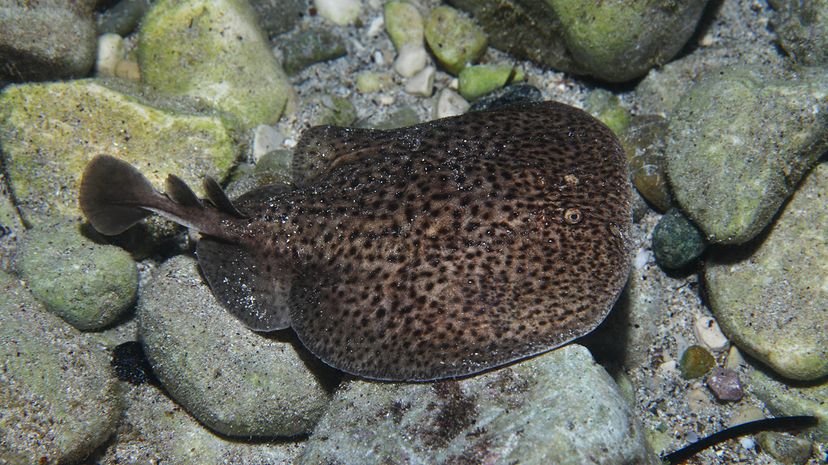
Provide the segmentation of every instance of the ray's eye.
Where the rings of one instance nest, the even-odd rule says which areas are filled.
[[[565,211],[563,216],[565,221],[569,224],[573,225],[578,223],[582,220],[582,216],[581,211],[577,208],[570,208]]]

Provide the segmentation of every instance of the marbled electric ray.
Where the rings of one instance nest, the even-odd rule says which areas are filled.
[[[550,350],[592,330],[604,319],[625,282],[629,266],[630,194],[624,154],[611,130],[586,113],[561,103],[543,102],[468,114],[388,131],[320,126],[304,132],[294,162],[301,172],[294,187],[267,186],[248,192],[232,203],[212,179],[205,182],[208,201],[201,201],[177,177],[169,176],[165,194],[158,193],[134,167],[109,156],[94,157],[83,175],[79,204],[94,227],[104,234],[118,234],[153,211],[202,232],[196,251],[202,270],[218,300],[251,329],[265,331],[292,327],[307,348],[325,362],[344,371],[369,378],[393,380],[429,380],[466,375]]]

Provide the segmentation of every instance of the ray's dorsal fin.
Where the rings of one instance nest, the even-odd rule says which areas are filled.
[[[166,179],[165,185],[166,193],[170,199],[184,206],[188,206],[201,208],[203,205],[196,195],[182,179],[170,173]]]
[[[245,218],[246,216],[239,211],[233,204],[216,180],[211,177],[206,176],[203,181],[203,187],[208,199],[217,209],[221,211],[239,218]]]

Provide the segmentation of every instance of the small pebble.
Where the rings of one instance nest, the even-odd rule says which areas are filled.
[[[475,21],[465,14],[453,8],[446,6],[441,6],[432,9],[426,22],[424,33],[426,41],[440,64],[450,73],[456,75],[468,64],[477,62],[486,50],[488,38],[485,32]]]
[[[317,11],[320,16],[338,25],[343,26],[355,23],[361,11],[362,7],[361,0],[314,0]]]
[[[745,365],[745,360],[739,349],[735,345],[731,345],[727,357],[725,364],[725,368],[733,369],[737,369],[741,366]]]
[[[134,61],[126,60],[120,60],[115,67],[115,77],[121,78],[135,82],[140,82],[140,69],[138,63]]]
[[[155,380],[152,370],[147,360],[142,347],[138,341],[129,341],[116,346],[113,350],[112,354],[111,365],[114,369],[116,375],[119,380],[128,382],[134,385],[139,385],[146,382]]]
[[[96,67],[97,74],[102,77],[111,77],[115,76],[115,69],[117,65],[122,58],[124,51],[123,39],[120,35],[112,33],[109,33],[99,36],[98,41]]]
[[[461,95],[468,100],[475,100],[513,82],[523,81],[524,77],[522,70],[513,66],[507,65],[475,65],[473,66],[468,66],[459,73],[459,90]]]
[[[652,238],[652,246],[656,261],[663,269],[680,269],[691,264],[704,252],[706,245],[701,232],[680,210],[674,208],[668,211],[659,221],[653,231]]]
[[[407,44],[402,46],[396,59],[393,66],[395,71],[403,77],[411,77],[424,69],[428,62],[428,55],[425,47],[421,44]]]
[[[435,68],[430,65],[412,77],[408,79],[405,85],[405,91],[410,94],[419,96],[430,97],[433,92],[433,87],[435,72]]]
[[[396,49],[401,50],[406,44],[422,45],[424,41],[424,26],[423,19],[416,7],[408,2],[398,1],[392,1],[385,4],[384,11],[385,26],[389,36]]]
[[[755,446],[755,441],[750,437],[744,437],[739,440],[741,446],[745,449],[749,450],[754,448]]]
[[[694,345],[687,348],[683,354],[679,363],[682,376],[686,379],[691,379],[700,377],[707,373],[715,364],[715,360],[708,350],[698,345]]]
[[[711,406],[712,402],[709,397],[709,394],[702,389],[696,388],[688,391],[685,396],[685,401],[690,411],[696,413],[700,413],[705,409]]]
[[[380,91],[389,88],[393,82],[393,79],[387,74],[370,71],[365,71],[357,75],[356,82],[356,88],[359,93],[371,93]]]
[[[433,117],[436,119],[459,115],[464,113],[469,110],[470,104],[460,95],[456,92],[450,89],[442,89],[438,95],[436,104],[434,107],[434,113]]]
[[[698,341],[707,348],[712,351],[717,352],[725,350],[728,346],[729,340],[722,332],[718,324],[714,318],[706,317],[696,318],[694,325],[694,333]]]
[[[731,369],[717,367],[713,369],[707,379],[707,384],[718,400],[725,401],[736,401],[741,399],[744,395],[743,387],[737,373]]]
[[[280,147],[284,141],[285,138],[283,134],[272,127],[267,125],[260,125],[254,128],[252,149],[253,155],[253,159],[256,163],[266,154]]]
[[[785,465],[805,465],[813,454],[814,444],[806,439],[796,437],[786,433],[771,431],[766,431],[757,434],[757,440],[763,451]]]

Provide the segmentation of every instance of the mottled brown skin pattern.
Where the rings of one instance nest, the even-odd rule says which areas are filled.
[[[427,380],[471,374],[549,350],[591,331],[604,319],[625,282],[629,265],[630,195],[624,153],[610,130],[586,113],[562,104],[548,102],[460,116],[396,130],[382,131],[320,127],[307,130],[298,148],[297,163],[315,159],[321,173],[290,192],[255,191],[239,199],[238,208],[251,215],[242,229],[245,243],[273,274],[287,273],[293,280],[289,301],[291,325],[308,349],[335,368],[366,377],[397,380]]]

